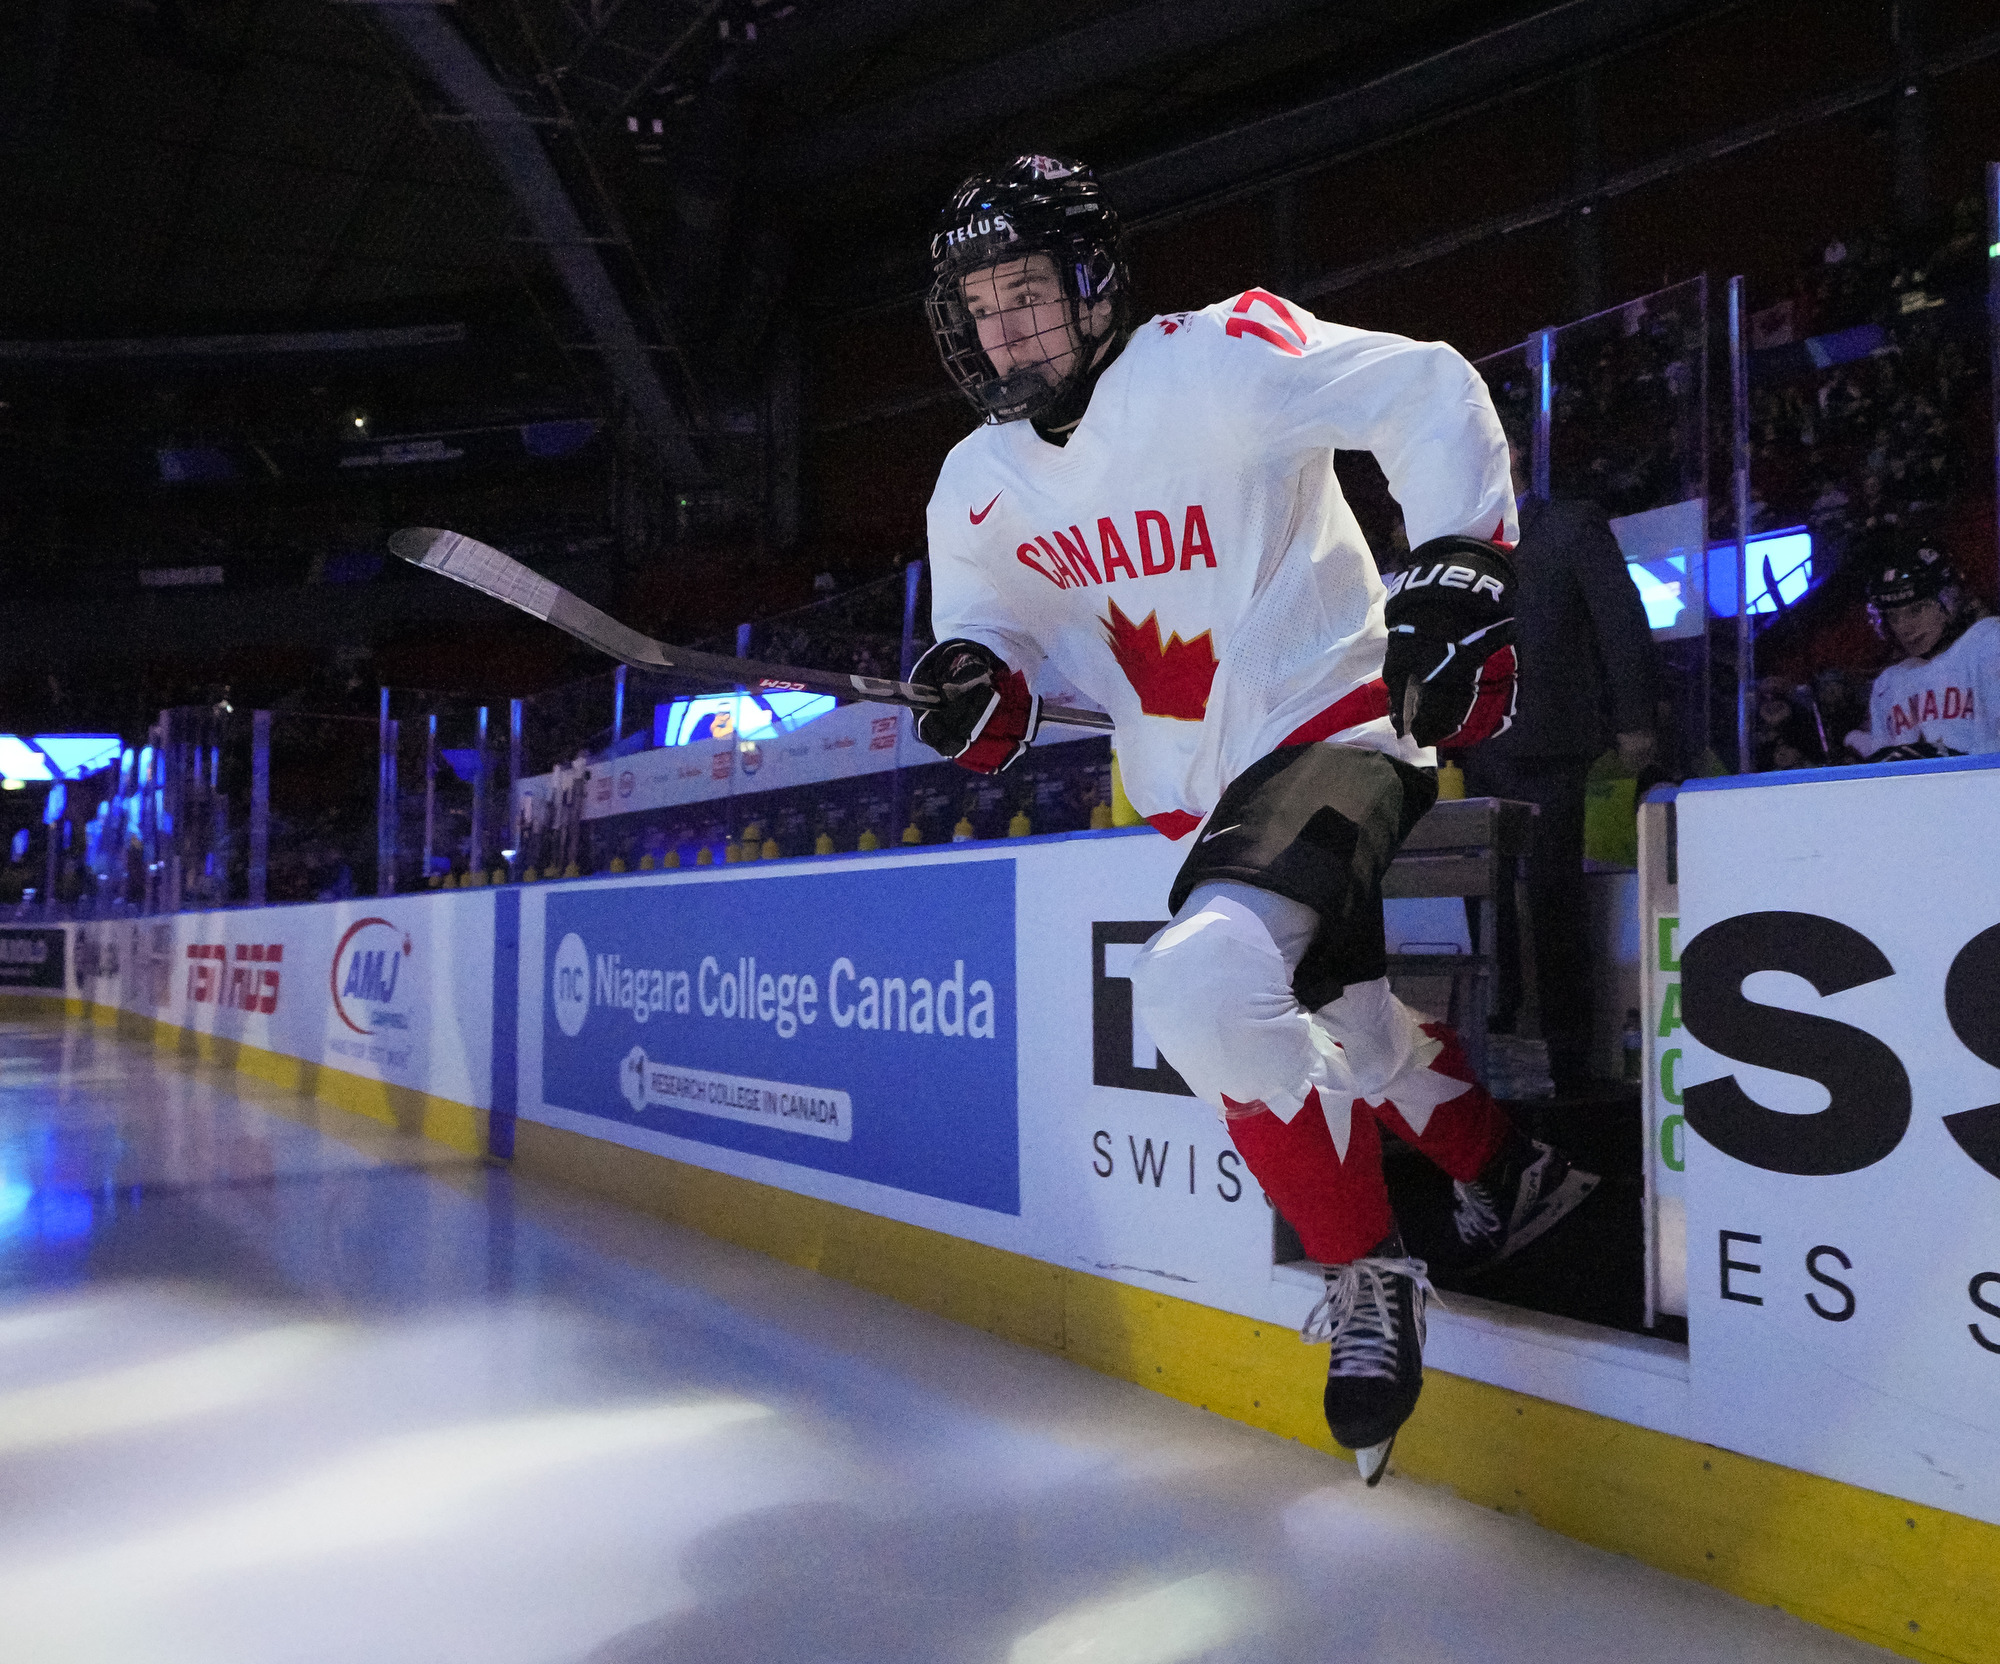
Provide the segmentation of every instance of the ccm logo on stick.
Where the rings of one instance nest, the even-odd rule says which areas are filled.
[[[1910,1076],[1891,1046],[1872,1034],[1832,1018],[1756,1003],[1742,994],[1744,979],[1760,971],[1780,971],[1805,979],[1823,998],[1897,974],[1888,959],[1864,933],[1837,921],[1806,912],[1745,913],[1710,926],[1689,942],[1682,955],[1681,1014],[1688,1031],[1722,1057],[1814,1081],[1829,1092],[1828,1107],[1812,1115],[1771,1111],[1747,1096],[1732,1075],[1684,1088],[1686,1123],[1724,1154],[1764,1171],[1821,1177],[1859,1171],[1885,1159],[1900,1144],[1913,1115]],[[1954,1035],[1981,1061],[2000,1069],[2000,924],[1978,933],[1959,950],[1948,971],[1944,992],[1945,1017]],[[2000,1179],[2000,1103],[1965,1109],[1944,1117],[1944,1125],[1965,1155]]]

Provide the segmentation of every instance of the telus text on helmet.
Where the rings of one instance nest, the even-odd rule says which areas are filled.
[[[1003,233],[1011,236],[1013,232],[1011,221],[1004,213],[971,218],[963,226],[941,234],[935,241],[934,256],[971,240]]]

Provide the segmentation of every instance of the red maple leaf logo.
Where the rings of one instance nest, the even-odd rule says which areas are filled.
[[[1218,663],[1212,646],[1212,632],[1206,630],[1188,642],[1175,632],[1162,644],[1156,609],[1136,625],[1112,600],[1109,618],[1102,620],[1111,651],[1140,698],[1142,713],[1187,721],[1202,721]]]

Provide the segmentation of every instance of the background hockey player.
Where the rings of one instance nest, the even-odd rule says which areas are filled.
[[[1251,1170],[1328,1278],[1305,1334],[1332,1342],[1325,1406],[1330,1428],[1374,1483],[1419,1392],[1427,1266],[1405,1254],[1382,1176],[1379,1130],[1387,1126],[1458,1180],[1458,1226],[1470,1260],[1499,1258],[1545,1230],[1596,1182],[1513,1131],[1443,1025],[1423,1023],[1389,993],[1380,892],[1382,870],[1435,795],[1435,743],[1467,744],[1505,723],[1513,700],[1509,544],[1516,525],[1505,443],[1483,383],[1451,348],[1336,327],[1263,290],[1133,327],[1116,218],[1082,164],[1031,155],[960,186],[934,237],[929,318],[948,372],[986,421],[947,458],[928,512],[937,642],[912,675],[945,696],[918,724],[924,741],[975,771],[1004,769],[1033,739],[1040,709],[1032,686],[1046,663],[1113,715],[1125,791],[1156,828],[1191,845],[1168,901],[1173,918],[1134,962],[1134,994],[1149,1031],[1194,1092],[1219,1111]],[[1404,512],[1415,554],[1391,601],[1333,475],[1335,448],[1373,450]]]
[[[1848,735],[1848,745],[1868,762],[2000,751],[2000,620],[1989,616],[1965,587],[1944,550],[1927,543],[1905,559],[1892,558],[1870,576],[1867,591],[1870,623],[1906,656],[1879,673],[1870,692],[1869,727]]]

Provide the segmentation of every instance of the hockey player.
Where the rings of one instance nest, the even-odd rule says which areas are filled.
[[[937,644],[912,673],[944,697],[918,724],[925,742],[977,772],[1006,768],[1034,738],[1040,709],[1033,685],[1045,662],[1112,714],[1126,793],[1160,831],[1191,844],[1168,901],[1172,918],[1137,957],[1131,979],[1144,1024],[1193,1091],[1219,1112],[1252,1172],[1327,1276],[1304,1336],[1331,1342],[1325,1409],[1331,1430],[1374,1484],[1419,1393],[1428,1266],[1406,1254],[1383,1181],[1379,1132],[1386,1126],[1458,1181],[1458,1226],[1468,1261],[1499,1259],[1546,1230],[1596,1182],[1514,1131],[1469,1070],[1455,1035],[1416,1016],[1388,990],[1380,884],[1384,867],[1435,796],[1435,744],[1466,745],[1505,724],[1513,699],[1509,559],[1515,521],[1505,442],[1482,381],[1450,347],[1337,327],[1262,289],[1134,326],[1117,220],[1087,166],[1031,155],[959,187],[934,236],[929,318],[947,371],[986,421],[949,454],[928,511]],[[1374,451],[1419,545],[1394,599],[1387,595],[1333,473],[1335,447]]]
[[[1867,583],[1868,613],[1873,628],[1906,656],[1878,674],[1870,693],[1869,728],[1848,735],[1848,745],[1866,760],[1874,762],[2000,751],[2000,620],[1989,616],[1967,591],[1944,551],[1925,544],[1906,560],[1891,560]]]

